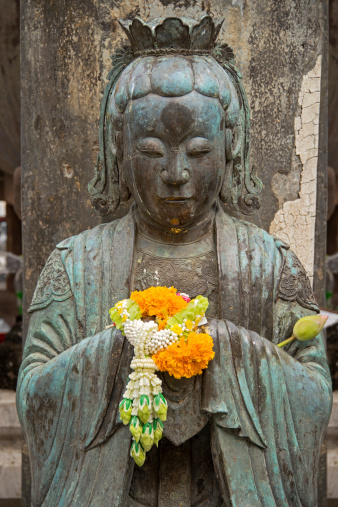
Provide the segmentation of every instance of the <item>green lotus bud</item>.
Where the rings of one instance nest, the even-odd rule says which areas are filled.
[[[137,416],[133,416],[131,419],[129,427],[131,433],[136,442],[139,442],[141,434],[142,434],[142,425],[138,417]]]
[[[120,417],[124,425],[126,425],[130,422],[132,411],[132,400],[126,398],[121,401],[121,402],[119,406]]]
[[[138,415],[141,420],[143,423],[147,423],[150,415],[151,413],[151,406],[149,398],[147,395],[142,395],[139,400]]]
[[[298,320],[295,325],[293,329],[293,334],[297,339],[301,341],[305,341],[313,339],[320,333],[324,326],[328,316],[323,315],[319,314],[319,315],[306,316]]]
[[[145,451],[148,452],[151,448],[153,445],[154,441],[154,437],[153,424],[148,422],[143,426],[142,433],[141,438],[140,436],[140,441]]]
[[[144,464],[146,456],[146,454],[143,449],[141,444],[139,442],[133,441],[131,448],[130,454],[133,458],[136,464],[140,467]]]
[[[298,320],[295,325],[293,329],[293,333],[291,337],[285,340],[277,345],[278,347],[282,347],[292,342],[296,339],[301,341],[305,341],[313,339],[320,333],[324,326],[328,316],[322,315],[317,315],[307,316]]]
[[[159,395],[155,396],[153,404],[154,404],[154,409],[155,413],[160,420],[162,421],[166,421],[167,417],[167,413],[168,407],[167,402],[163,395],[161,394],[157,394]]]
[[[157,418],[158,419],[154,419],[153,423],[154,437],[154,442],[157,447],[158,445],[158,443],[161,438],[162,438],[163,432],[163,424],[161,420]]]

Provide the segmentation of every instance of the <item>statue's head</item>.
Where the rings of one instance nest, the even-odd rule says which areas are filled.
[[[126,200],[131,194],[141,212],[163,228],[186,227],[201,219],[220,197],[222,201],[248,212],[258,206],[259,181],[251,175],[248,163],[249,122],[246,98],[237,73],[230,60],[234,56],[228,47],[215,47],[215,40],[222,23],[214,23],[209,15],[200,21],[172,18],[145,23],[138,19],[121,23],[131,42],[131,50],[118,53],[103,100],[101,111],[100,150],[96,174],[89,187],[94,205],[103,214],[115,209],[121,199]]]

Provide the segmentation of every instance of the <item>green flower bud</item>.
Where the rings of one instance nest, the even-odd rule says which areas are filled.
[[[132,435],[136,442],[139,442],[141,434],[142,434],[142,425],[138,417],[137,416],[133,416],[131,419],[129,428]]]
[[[117,329],[124,330],[124,324],[126,317],[121,317],[122,309],[126,311],[129,316],[129,320],[141,319],[142,315],[139,307],[137,303],[131,299],[127,299],[120,301],[113,307],[109,310],[109,314],[112,321],[115,325]],[[121,304],[124,304],[124,308],[122,308]]]
[[[140,441],[145,451],[148,452],[151,448],[153,445],[154,441],[154,437],[153,424],[148,422],[143,426],[142,433],[141,438],[140,436]]]
[[[161,438],[162,438],[163,432],[163,424],[161,420],[159,419],[154,419],[153,423],[154,437],[154,442],[157,447],[158,445],[158,443]]]
[[[305,341],[313,339],[320,333],[323,328],[328,317],[324,315],[315,315],[303,317],[297,321],[293,329],[293,335],[297,339],[301,341]]]
[[[157,394],[159,395],[155,396],[153,404],[154,404],[154,409],[155,413],[160,420],[162,421],[166,421],[167,417],[167,413],[168,407],[167,402],[163,395],[161,394]]]
[[[151,406],[149,398],[147,395],[142,395],[139,400],[138,415],[141,420],[143,423],[147,423],[150,415],[151,413]]]
[[[136,464],[140,467],[144,464],[146,456],[146,454],[143,449],[141,444],[139,442],[133,441],[131,448],[130,454],[133,458]]]
[[[126,398],[121,401],[121,402],[119,406],[120,417],[123,423],[123,424],[127,425],[130,421],[132,412],[132,400]]]

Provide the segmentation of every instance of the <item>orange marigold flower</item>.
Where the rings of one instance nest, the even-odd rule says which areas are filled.
[[[213,341],[211,336],[206,333],[202,333],[190,332],[187,339],[183,337],[177,342],[164,349],[151,357],[161,371],[166,371],[171,375],[178,379],[183,377],[190,378],[198,374],[201,374],[203,369],[207,368],[209,361],[212,360],[215,354],[213,351]]]
[[[164,328],[168,318],[174,315],[187,306],[187,302],[181,297],[176,295],[177,291],[174,287],[169,288],[165,287],[151,287],[143,291],[135,291],[131,293],[131,299],[135,301],[139,305],[143,318],[148,316],[151,317],[156,316],[159,322],[165,321],[165,325],[160,326],[160,328]]]
[[[157,324],[158,322],[159,330],[162,330],[166,328],[167,322],[169,317],[168,315],[168,318],[162,319],[164,320],[158,319],[156,319]]]

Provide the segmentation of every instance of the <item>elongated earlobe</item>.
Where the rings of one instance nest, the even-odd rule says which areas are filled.
[[[223,182],[220,193],[220,198],[223,203],[226,203],[231,204],[232,202],[232,198],[231,194],[232,186],[233,164],[233,160],[229,160],[231,161],[227,161],[225,171]]]
[[[122,132],[116,132],[114,143],[115,149],[115,154],[117,161],[119,176],[119,188],[120,200],[123,202],[127,202],[131,195],[128,185],[124,176],[123,159],[123,139]]]
[[[117,159],[119,167],[121,167],[122,162],[123,158],[123,141],[122,132],[120,131],[118,132],[116,132],[115,137],[114,143],[115,155]]]
[[[121,172],[119,169],[119,190],[120,198],[121,202],[127,202],[131,196],[131,193],[123,175],[123,168]]]

